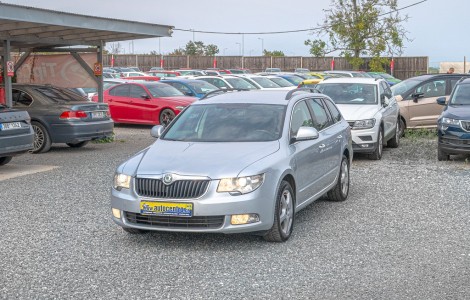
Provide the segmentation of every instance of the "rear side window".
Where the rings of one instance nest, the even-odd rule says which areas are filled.
[[[129,85],[120,85],[115,87],[110,90],[109,95],[115,96],[128,97],[129,95]]]
[[[33,101],[32,97],[24,91],[13,89],[12,92],[13,106],[16,107],[27,107],[31,105]]]
[[[52,87],[35,87],[34,89],[35,91],[43,96],[42,99],[43,99],[50,102],[58,103],[62,102],[83,101],[85,99],[75,93],[63,89]]]
[[[142,96],[148,96],[147,92],[141,87],[136,85],[131,85],[129,94],[131,98],[142,98]]]
[[[309,99],[308,101],[312,109],[314,118],[313,119],[313,127],[317,129],[319,131],[328,127],[334,123],[329,119],[328,115],[328,111],[323,102],[319,99]]]
[[[324,101],[326,104],[332,116],[335,123],[338,122],[340,122],[342,118],[340,113],[339,111],[333,103],[333,102],[328,99],[324,99]]]

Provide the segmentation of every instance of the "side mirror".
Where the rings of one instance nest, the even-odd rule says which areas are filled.
[[[300,127],[295,138],[295,141],[301,141],[317,139],[319,137],[319,133],[316,128],[303,126],[301,127]]]
[[[140,97],[147,100],[148,99],[150,99],[150,96],[147,94],[141,94],[141,96]]]
[[[446,97],[440,97],[436,99],[437,104],[442,105],[446,105]]]
[[[194,96],[194,93],[190,91],[189,92],[185,92],[184,95],[189,96]]]
[[[150,133],[152,137],[157,138],[159,138],[162,134],[164,130],[164,127],[161,125],[155,125],[157,126],[153,126]]]
[[[413,98],[413,102],[417,103],[419,98],[423,98],[424,97],[424,93],[414,93],[410,96]]]

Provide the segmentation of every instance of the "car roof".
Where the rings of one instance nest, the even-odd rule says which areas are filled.
[[[286,100],[287,93],[297,90],[288,91],[284,90],[250,90],[248,91],[220,92],[213,96],[208,98],[204,98],[199,101],[193,103],[192,105],[217,104],[243,103],[254,104],[270,104],[283,105],[287,106],[290,101]],[[306,91],[302,91],[302,93],[295,94],[291,96],[291,99],[295,99],[293,98],[300,95],[307,95]],[[322,94],[316,94],[308,93],[311,95],[315,95],[321,97],[326,97]]]
[[[318,84],[337,83],[354,83],[373,84],[377,84],[382,81],[386,81],[384,79],[380,79],[363,77],[342,77],[338,78],[330,78],[326,81],[323,81]]]

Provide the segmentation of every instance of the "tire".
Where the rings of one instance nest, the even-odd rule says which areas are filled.
[[[400,137],[405,137],[405,132],[406,126],[404,121],[401,117],[399,118],[400,124]]]
[[[445,152],[438,146],[438,151],[437,155],[438,161],[448,161],[450,158],[449,154]]]
[[[7,156],[5,157],[0,157],[0,166],[2,165],[6,165],[8,163],[12,160],[12,157],[11,156]]]
[[[344,201],[348,198],[350,184],[349,169],[349,160],[344,154],[341,162],[339,176],[336,184],[334,188],[327,192],[328,200],[338,202]]]
[[[294,221],[295,217],[295,198],[294,193],[290,184],[286,181],[282,181],[279,189],[277,194],[274,215],[274,223],[271,229],[263,236],[266,241],[273,242],[284,242],[288,240],[293,230]]]
[[[89,143],[89,141],[81,141],[83,142],[73,143],[65,143],[70,147],[75,148],[79,148],[83,147]]]
[[[134,228],[122,227],[122,229],[126,232],[130,234],[142,234],[147,233],[147,231],[139,229]]]
[[[396,128],[395,130],[394,137],[387,142],[387,146],[391,148],[398,148],[399,146],[401,134],[400,127],[400,120],[401,119],[397,120]]]
[[[49,151],[51,146],[51,140],[46,128],[40,123],[33,120],[32,125],[34,132],[34,138],[33,149],[29,152],[34,153],[43,153]]]
[[[165,109],[160,113],[160,117],[159,119],[160,125],[162,125],[166,127],[175,117],[175,113],[170,109]]]
[[[369,155],[369,158],[373,160],[379,160],[382,158],[383,146],[383,132],[382,127],[380,127],[378,136],[377,141],[377,146],[375,150],[372,154]]]

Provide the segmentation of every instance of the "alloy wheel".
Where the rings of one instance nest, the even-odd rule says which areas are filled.
[[[293,200],[292,195],[289,190],[284,190],[281,196],[280,202],[279,213],[279,218],[280,226],[282,231],[285,235],[289,235],[290,231],[293,221]]]
[[[41,148],[43,145],[45,141],[45,135],[43,131],[38,126],[34,125],[33,124],[34,136],[34,140],[33,151],[35,151]]]
[[[347,161],[343,159],[341,166],[341,191],[343,195],[344,196],[346,196],[348,194],[349,188],[349,174],[348,165]]]

